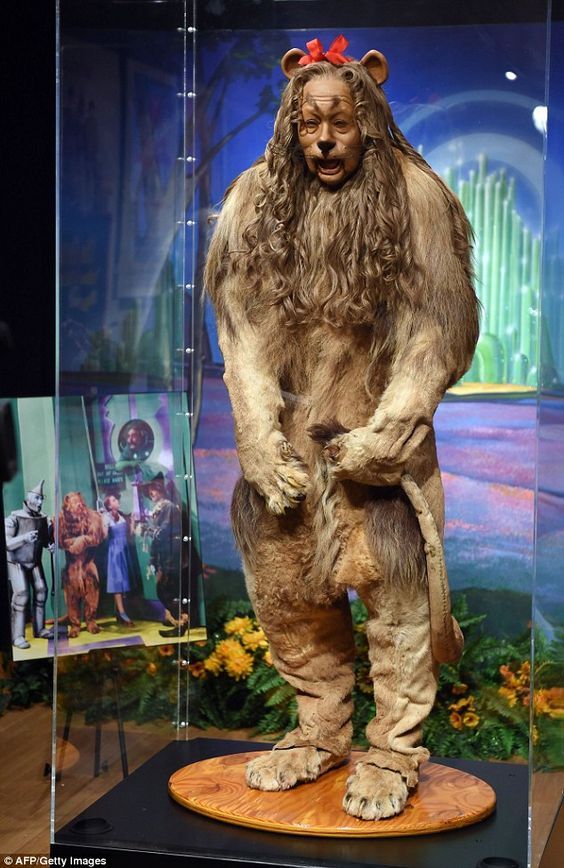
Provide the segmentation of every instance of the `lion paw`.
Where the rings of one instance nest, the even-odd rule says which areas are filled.
[[[276,436],[272,438],[263,458],[257,463],[260,467],[260,472],[256,473],[256,477],[248,476],[249,481],[255,486],[264,497],[268,511],[276,515],[283,515],[287,509],[295,508],[305,499],[309,481],[308,468],[301,458],[283,435],[277,432]],[[271,459],[269,463],[268,456],[269,450]]]
[[[391,456],[391,444],[382,433],[376,433],[367,428],[358,428],[332,439],[323,450],[323,455],[328,463],[331,474],[335,479],[348,479],[367,484],[390,485],[399,483],[403,469],[401,464],[396,464]]]
[[[347,789],[343,802],[343,808],[349,815],[368,820],[376,820],[391,817],[401,812],[405,806],[408,796],[408,789],[404,780],[399,773],[385,769],[381,769],[369,763],[358,763],[354,772],[347,780]]]
[[[101,632],[101,629],[98,624],[94,621],[91,621],[87,623],[86,628],[89,633],[93,634],[97,634]]]
[[[282,514],[289,508],[294,508],[305,499],[309,478],[301,461],[292,458],[290,461],[276,465],[274,471],[274,478],[273,483],[265,492],[267,509],[272,513],[278,515]]]
[[[276,791],[289,789],[300,783],[313,781],[335,764],[329,753],[311,746],[275,750],[250,761],[246,768],[246,782],[249,787],[265,791]]]

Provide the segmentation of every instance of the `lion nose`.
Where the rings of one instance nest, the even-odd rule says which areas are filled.
[[[322,153],[324,157],[334,148],[336,143],[330,140],[323,140],[318,142],[318,148]]]

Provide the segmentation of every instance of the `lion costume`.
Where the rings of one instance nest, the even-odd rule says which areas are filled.
[[[347,589],[353,588],[368,608],[367,633],[377,714],[366,729],[370,748],[348,780],[343,806],[349,814],[371,820],[399,814],[429,753],[421,744],[421,728],[435,701],[438,662],[460,654],[461,635],[450,619],[448,591],[431,605],[431,612],[442,609],[439,627],[430,622],[427,577],[432,563],[442,572],[443,492],[431,420],[444,392],[469,368],[478,334],[478,305],[471,281],[470,228],[459,202],[398,130],[381,87],[388,74],[384,56],[372,50],[359,63],[343,56],[344,38],[324,55],[318,40],[308,44],[309,55],[295,48],[284,56],[281,66],[289,79],[265,156],[230,185],[211,245],[206,268],[206,284],[215,306],[243,478],[236,485],[232,509],[234,532],[243,556],[247,587],[279,672],[297,691],[299,725],[270,752],[247,765],[247,784],[262,790],[284,789],[315,778],[346,759],[351,747],[354,644]]]
[[[84,617],[87,631],[93,634],[100,633],[100,628],[95,621],[99,602],[99,577],[94,558],[94,549],[106,538],[102,518],[98,513],[87,506],[80,492],[71,492],[65,495],[59,517],[59,546],[66,552],[66,562],[62,582],[70,625],[69,636],[73,638],[79,635],[81,627],[81,605],[84,604]]]

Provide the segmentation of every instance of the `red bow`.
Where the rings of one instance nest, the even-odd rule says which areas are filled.
[[[352,61],[353,58],[345,56],[342,52],[346,49],[349,43],[347,39],[341,34],[335,38],[327,52],[323,52],[323,46],[318,38],[306,43],[306,47],[309,51],[309,55],[305,55],[299,59],[299,65],[305,66],[315,62],[326,61],[334,65],[339,66]]]

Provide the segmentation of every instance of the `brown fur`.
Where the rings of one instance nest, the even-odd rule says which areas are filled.
[[[265,510],[264,501],[242,476],[237,482],[234,489],[231,505],[231,518],[233,531],[238,548],[245,557],[250,558],[259,532],[260,520]]]
[[[385,566],[384,579],[397,589],[423,581],[426,575],[426,565],[423,541],[415,513],[405,494],[399,487],[391,486],[373,489],[373,499],[367,502],[365,525],[369,545],[377,561]]]
[[[331,439],[341,434],[348,433],[350,429],[347,428],[335,419],[326,422],[312,425],[306,430],[313,441],[323,446],[327,446]]]

